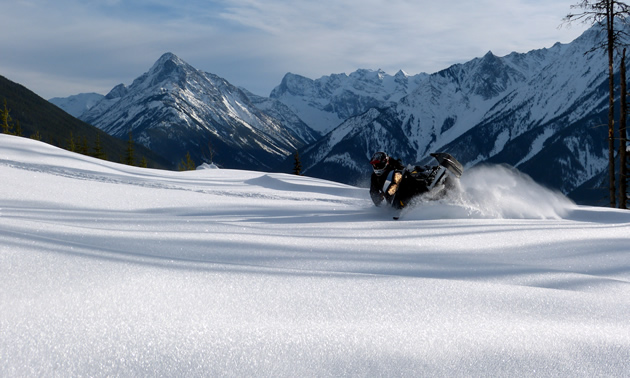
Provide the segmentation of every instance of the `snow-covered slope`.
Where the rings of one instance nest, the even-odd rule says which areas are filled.
[[[599,52],[584,55],[599,41],[600,35],[595,29],[590,29],[570,44],[557,44],[550,48],[498,57],[489,52],[484,56],[433,74],[421,81],[415,90],[390,107],[376,109],[347,120],[334,131],[302,154],[304,174],[357,184],[356,178],[369,175],[368,159],[374,151],[385,150],[409,163],[418,162],[426,163],[429,153],[442,150],[452,153],[468,167],[484,162],[507,163],[520,168],[545,184],[569,193],[606,168],[606,129],[594,127],[605,123],[607,66],[606,56]],[[343,167],[334,163],[343,160]]]
[[[381,70],[360,69],[348,75],[344,74],[335,74],[314,80],[298,75],[290,73],[286,74],[280,85],[271,92],[270,97],[285,104],[312,128],[324,134],[331,130],[350,117],[358,115],[373,107],[385,107],[395,103],[403,97],[413,91],[428,75],[422,74],[410,76],[401,70],[393,76],[388,74]]]
[[[627,252],[630,216],[626,211],[577,206],[517,173],[493,166],[469,171],[462,177],[463,194],[452,202],[424,206],[409,213],[407,220],[395,222],[383,209],[374,209],[364,189],[306,177],[236,170],[162,171],[125,166],[70,153],[30,139],[0,135],[0,307],[0,377],[49,376],[515,376],[623,377],[630,371],[630,256]]]
[[[80,94],[62,98],[61,97],[57,97],[49,99],[50,102],[59,107],[76,118],[78,118],[84,113],[93,107],[97,103],[103,99],[103,95],[96,93],[82,93]]]
[[[290,129],[294,132],[307,144],[311,144],[321,138],[321,134],[310,127],[303,121],[287,106],[281,102],[272,98],[269,98],[256,95],[243,88],[240,88],[247,96],[254,106],[262,111],[266,114],[281,122],[284,125],[290,125]]]
[[[130,131],[135,140],[175,163],[181,160],[188,151],[197,163],[211,160],[225,167],[268,170],[303,145],[312,141],[318,135],[302,123],[284,123],[259,110],[242,91],[218,76],[197,70],[171,53],[165,53],[149,71],[139,77],[128,87],[121,85],[114,88],[103,100],[81,115],[81,119],[98,127],[110,134],[126,139]]]

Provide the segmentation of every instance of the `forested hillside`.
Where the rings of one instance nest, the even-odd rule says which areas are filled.
[[[23,86],[0,75],[0,109],[3,114],[8,113],[9,118],[7,123],[11,133],[26,137],[37,139],[56,146],[82,153],[118,162],[124,162],[128,156],[130,147],[133,153],[134,165],[140,165],[144,163],[149,167],[167,169],[174,168],[171,164],[153,152],[139,145],[129,145],[128,141],[123,140],[113,137],[93,126],[75,118]]]

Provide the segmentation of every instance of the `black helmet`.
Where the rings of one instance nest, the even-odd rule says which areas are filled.
[[[389,163],[390,158],[386,153],[382,152],[376,152],[372,157],[370,163],[372,166],[375,174],[380,176],[380,175],[384,173]]]

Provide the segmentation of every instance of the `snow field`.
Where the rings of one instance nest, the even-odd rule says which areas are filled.
[[[132,168],[76,155],[33,141],[0,134],[0,325],[0,376],[538,376],[625,376],[630,369],[630,263],[629,248],[630,214],[619,210],[578,206],[513,171],[500,167],[486,167],[464,173],[461,184],[463,192],[446,202],[424,204],[406,213],[402,221],[392,221],[389,212],[372,206],[365,189],[305,177],[255,172],[220,170],[173,172]]]

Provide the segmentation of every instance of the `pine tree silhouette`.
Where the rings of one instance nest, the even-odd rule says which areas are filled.
[[[295,175],[299,175],[301,174],[302,166],[299,154],[300,153],[296,150],[294,157],[295,160],[293,172]]]

